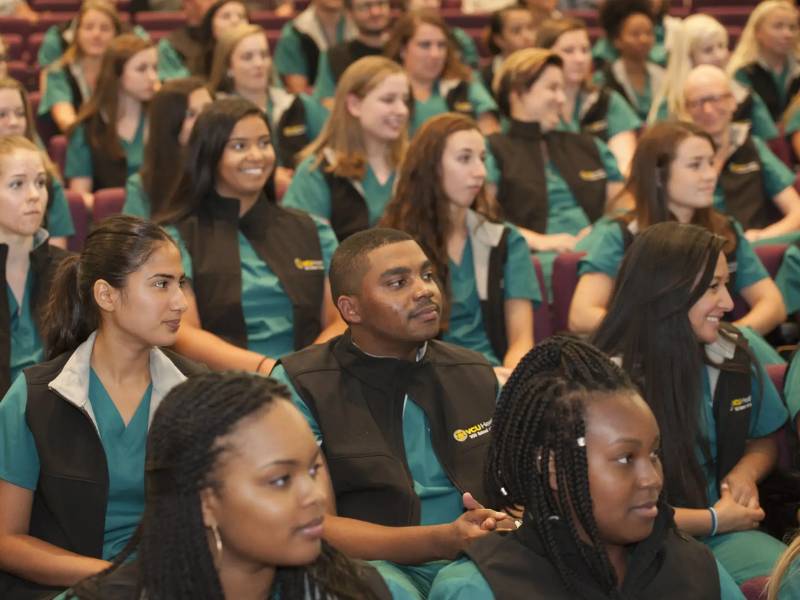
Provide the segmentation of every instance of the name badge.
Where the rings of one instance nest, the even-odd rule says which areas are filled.
[[[324,270],[324,263],[322,260],[306,259],[295,258],[294,263],[295,267],[301,270],[306,271],[317,271]]]
[[[756,172],[761,170],[760,162],[756,161],[753,161],[745,163],[731,163],[729,166],[729,171],[734,174],[746,174]]]
[[[606,179],[607,175],[604,169],[598,169],[596,170],[580,170],[579,173],[580,178],[585,181],[598,181]]]
[[[584,126],[585,131],[592,133],[599,133],[607,129],[608,125],[607,120],[603,119],[588,124]]]
[[[751,396],[735,399],[731,401],[729,412],[738,412],[748,410],[752,407],[752,400]]]
[[[467,101],[458,101],[454,103],[453,110],[457,112],[468,113],[472,113],[473,109],[472,104]]]
[[[458,429],[453,432],[453,436],[456,441],[460,443],[467,441],[469,439],[475,439],[488,433],[491,429],[492,419],[476,424],[465,429]]]
[[[299,136],[306,133],[306,127],[303,123],[298,125],[289,125],[283,128],[283,132],[284,136],[289,137]]]

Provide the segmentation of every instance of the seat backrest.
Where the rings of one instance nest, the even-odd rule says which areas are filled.
[[[788,244],[767,244],[756,246],[754,250],[770,276],[774,279],[776,276],[782,262],[784,254],[788,248]]]
[[[66,197],[70,211],[75,230],[75,234],[68,239],[68,249],[75,252],[80,252],[82,249],[88,234],[89,222],[89,213],[84,203],[82,194],[71,191],[65,191]]]
[[[552,310],[547,298],[547,289],[545,283],[543,270],[539,259],[534,255],[532,255],[532,261],[536,274],[537,280],[542,297],[542,301],[539,306],[534,312],[534,339],[537,344],[546,338],[553,334]]]
[[[94,224],[110,216],[121,214],[126,197],[124,188],[119,187],[117,188],[107,188],[98,190],[94,192],[94,202],[92,215]]]
[[[59,170],[62,174],[64,173],[66,153],[68,140],[66,136],[62,135],[54,135],[48,142],[48,154],[53,162],[58,166]]]
[[[568,252],[557,255],[553,265],[552,280],[553,302],[552,312],[554,333],[568,330],[568,316],[572,298],[578,281],[578,262],[584,256],[586,252]]]

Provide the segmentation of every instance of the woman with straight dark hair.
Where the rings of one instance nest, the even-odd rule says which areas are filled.
[[[730,276],[725,250],[728,240],[701,226],[669,222],[655,224],[637,235],[624,257],[607,314],[594,337],[595,344],[610,356],[616,356],[642,392],[655,415],[661,430],[666,500],[674,508],[677,527],[705,542],[737,583],[768,574],[786,546],[757,528],[765,516],[759,500],[758,483],[770,473],[777,461],[777,445],[770,435],[785,424],[788,413],[777,391],[761,365],[752,356],[742,332],[721,320],[734,305],[726,285]],[[785,598],[798,598],[800,586],[786,590]]]
[[[215,369],[234,369],[269,373],[277,357],[338,334],[344,326],[331,298],[327,272],[337,242],[331,228],[322,220],[275,203],[272,178],[276,159],[264,110],[242,98],[226,98],[212,103],[200,115],[190,137],[184,173],[165,215],[156,217],[168,225],[181,246],[185,272],[192,285],[187,287],[189,309],[175,345],[178,351]]]
[[[140,171],[128,177],[125,188],[125,202],[122,213],[148,218],[154,213],[158,213],[169,200],[180,177],[183,167],[183,154],[195,122],[203,107],[213,101],[203,79],[196,77],[175,79],[165,83],[153,98],[148,107],[148,135],[145,143],[142,167]]]
[[[123,550],[137,527],[144,505],[144,447],[151,416],[168,391],[198,367],[160,347],[173,345],[187,305],[182,288],[184,277],[178,248],[163,228],[134,217],[118,216],[103,221],[88,236],[82,253],[63,260],[55,276],[43,321],[47,362],[23,369],[0,404],[0,522],[0,597],[9,600],[20,600],[52,594],[102,570]]]
[[[390,596],[377,571],[364,563],[352,561],[321,540],[327,493],[327,478],[320,451],[302,414],[291,404],[289,390],[272,379],[241,373],[210,373],[189,378],[170,392],[154,416],[147,443],[144,515],[132,541],[110,570],[77,586],[66,598],[134,600],[146,597],[152,600],[215,600],[253,598],[335,598],[339,600],[376,600]],[[133,562],[124,561],[135,554]]]

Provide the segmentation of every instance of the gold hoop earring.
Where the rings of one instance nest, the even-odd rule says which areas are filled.
[[[217,555],[218,560],[221,560],[223,551],[222,541],[219,532],[218,527],[216,524],[211,527],[215,542],[216,551],[218,556]]]

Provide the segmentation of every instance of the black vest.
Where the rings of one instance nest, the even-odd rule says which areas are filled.
[[[505,318],[505,289],[504,270],[508,257],[508,242],[509,228],[505,227],[498,245],[492,248],[489,255],[487,299],[481,301],[482,320],[489,340],[496,357],[501,361],[507,352],[508,346]]]
[[[344,71],[355,61],[367,56],[382,55],[382,47],[373,47],[365,44],[357,39],[353,39],[333,46],[327,52],[328,61],[334,82],[338,82]]]
[[[496,96],[493,89],[493,82],[495,73],[494,68],[494,61],[492,60],[484,67],[480,70],[480,74],[484,85],[496,100]]]
[[[297,156],[301,150],[307,146],[311,140],[309,139],[305,106],[299,96],[296,96],[287,110],[281,114],[275,126],[276,141],[274,146],[278,156],[280,164],[289,166],[291,168],[296,168],[299,162]]]
[[[36,123],[37,130],[42,132],[45,140],[49,140],[53,136],[62,134],[52,115],[52,111],[48,111],[47,113],[36,116],[37,124]],[[78,83],[71,71],[66,65],[63,68],[72,97],[72,105],[77,115],[85,99]]]
[[[280,359],[295,389],[311,411],[322,432],[323,448],[331,476],[339,515],[388,526],[418,525],[420,521],[420,504],[405,456],[402,426],[402,414],[406,394],[424,411],[429,421],[433,448],[451,482],[462,491],[469,491],[482,503],[485,499],[483,476],[497,389],[496,376],[487,361],[475,352],[436,340],[429,340],[425,356],[418,362],[368,356],[354,346],[349,330],[343,335]]]
[[[733,122],[738,122],[743,121],[748,123],[752,123],[752,114],[754,103],[752,92],[748,92],[742,101],[738,103],[732,119]]]
[[[508,220],[522,227],[541,233],[547,232],[548,200],[544,160],[540,141],[545,142],[550,160],[566,182],[579,206],[584,210],[591,223],[601,217],[605,209],[607,176],[599,151],[592,136],[562,131],[552,131],[542,137],[538,123],[524,123],[512,119],[508,134],[497,133],[489,136],[488,141],[502,175],[498,187],[498,199]]]
[[[28,392],[26,421],[35,441],[40,465],[40,475],[34,495],[29,527],[29,535],[77,554],[98,558],[102,556],[106,507],[108,498],[108,470],[105,451],[94,424],[86,414],[47,386],[61,372],[72,353],[68,352],[50,361],[24,369]],[[24,600],[43,597],[60,590],[28,581],[0,571],[0,596],[5,600]],[[179,370],[187,376],[204,370],[198,365],[167,350],[162,350]],[[56,423],[58,436],[53,434]]]
[[[307,214],[279,206],[262,195],[249,212],[240,218],[238,201],[214,195],[204,201],[204,208],[175,224],[192,259],[193,267],[192,284],[203,328],[239,347],[247,348],[247,335],[241,295],[241,272],[238,241],[239,229],[245,235],[259,257],[276,274],[292,304],[295,348],[299,349],[313,342],[321,330],[321,315],[325,276],[320,242],[315,223]]]
[[[97,146],[92,142],[90,133],[94,127],[100,136],[108,125],[100,115],[96,114],[82,123],[85,133],[87,145],[91,155],[93,191],[106,188],[125,187],[128,175],[127,168],[127,160],[124,155],[119,158],[111,156],[105,149]]]
[[[192,75],[201,76],[205,75],[204,69],[205,49],[201,40],[201,27],[196,27],[184,26],[173,31],[167,38],[170,43],[177,53],[183,60],[186,67]]]
[[[756,62],[743,67],[743,70],[749,79],[753,90],[760,95],[767,107],[774,121],[778,122],[781,118],[786,107],[781,101],[779,90],[772,76],[763,66]],[[800,90],[800,77],[796,77],[789,81],[786,96],[789,102]]]
[[[293,24],[291,25],[295,33],[298,37],[300,41],[301,51],[305,59],[307,67],[307,77],[309,83],[313,83],[317,76],[320,49],[312,37],[306,33],[301,31]]]
[[[473,119],[477,117],[474,107],[469,98],[469,82],[462,80],[446,93],[444,98],[449,111],[465,115]]]
[[[519,530],[508,534],[492,533],[472,543],[465,552],[475,564],[498,600],[573,600],[578,597],[588,600],[609,600],[608,596],[595,580],[564,523],[558,522],[555,526],[554,539],[560,548],[566,565],[572,572],[571,582],[577,592],[568,591],[539,534],[531,523],[527,522]],[[626,575],[621,588],[614,597],[624,600],[674,599],[683,598],[694,600],[719,600],[721,591],[716,561],[708,548],[675,528],[670,508],[660,505],[660,512],[650,536],[633,547],[629,555]]]
[[[37,330],[42,331],[41,323],[42,313],[47,303],[53,278],[58,267],[63,259],[69,256],[69,252],[52,246],[45,241],[30,253],[30,267],[34,275],[31,297],[23,300],[31,303],[31,311]],[[0,243],[0,280],[3,284],[0,293],[0,357],[0,398],[4,396],[11,384],[10,364],[11,356],[10,321],[10,312],[7,295],[5,291],[7,286],[6,271],[6,264],[8,253],[8,246]]]
[[[720,174],[719,183],[724,193],[725,211],[736,219],[745,230],[756,228],[761,229],[779,220],[783,216],[765,192],[761,160],[752,137],[748,135],[746,140],[727,160]]]
[[[610,91],[605,88],[601,88],[598,92],[596,99],[580,118],[580,129],[582,133],[589,134],[600,139],[605,142],[609,141],[608,120],[608,113],[610,101]]]
[[[364,197],[348,178],[339,176],[329,171],[330,165],[327,160],[323,158],[318,167],[323,175],[330,191],[331,209],[330,223],[339,242],[356,233],[370,228],[368,207]]]

